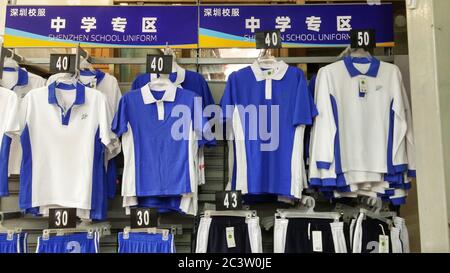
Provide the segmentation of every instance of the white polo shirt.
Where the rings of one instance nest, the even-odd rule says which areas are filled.
[[[29,92],[22,101],[20,114],[16,116],[6,130],[9,135],[20,135],[23,151],[23,163],[21,171],[21,177],[19,203],[20,209],[31,210],[38,207],[42,210],[51,207],[68,207],[86,211],[97,209],[95,205],[99,203],[97,198],[103,198],[94,192],[97,186],[104,184],[103,170],[104,166],[104,147],[108,148],[111,153],[118,150],[119,146],[115,135],[110,131],[111,118],[105,96],[100,92],[78,83],[76,87],[72,85],[53,83],[46,87],[35,89]]]
[[[14,92],[5,88],[0,87],[0,196],[5,196],[9,195],[8,184],[8,166],[10,150],[11,142],[11,138],[5,134],[5,131],[11,118],[16,115],[18,99]]]
[[[46,83],[45,79],[39,76],[29,72],[23,68],[13,68],[5,67],[3,73],[2,79],[0,79],[0,85],[5,88],[12,90],[21,99],[31,90],[37,88],[43,87]],[[20,144],[20,140],[16,139],[12,139],[10,152],[9,165],[9,174],[20,174],[20,169],[22,156],[22,152]]]

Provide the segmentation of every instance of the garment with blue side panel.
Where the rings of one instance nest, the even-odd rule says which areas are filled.
[[[50,236],[46,239],[39,235],[38,239],[36,253],[99,253],[99,236],[97,232],[90,234],[86,232],[78,233],[58,236]]]
[[[374,59],[345,57],[344,59],[321,69],[317,76],[315,92],[315,99],[319,113],[316,119],[312,130],[310,152],[311,159],[310,172],[310,185],[318,188],[331,197],[356,197],[360,195],[384,198],[397,205],[405,202],[406,192],[410,187],[410,178],[415,176],[414,141],[412,131],[411,113],[409,103],[399,69],[394,65]]]
[[[120,145],[116,137],[110,130],[111,119],[105,97],[99,91],[88,88],[81,84],[73,85],[53,83],[46,87],[35,89],[29,92],[22,101],[20,113],[14,119],[6,130],[8,135],[20,135],[23,153],[20,181],[19,204],[20,208],[30,213],[47,215],[50,208],[64,207],[77,208],[77,215],[84,219],[103,219],[107,216],[104,207],[105,186],[104,174],[105,148],[109,149],[110,153],[118,152]]]
[[[124,198],[123,206],[127,208],[140,205],[137,200],[148,197],[157,209],[174,209],[190,214],[196,214],[197,208],[198,164],[198,149],[207,143],[214,140],[213,136],[205,137],[203,133],[208,124],[206,119],[202,116],[202,108],[196,94],[191,91],[178,88],[170,83],[165,90],[151,90],[148,84],[140,89],[130,91],[123,96],[119,104],[119,109],[113,121],[113,130],[118,136],[122,136],[122,144],[125,162],[124,166],[122,186],[122,194]]]
[[[185,89],[192,91],[202,98],[202,106],[205,107],[215,104],[214,100],[207,82],[201,74],[193,71],[186,70],[180,66],[176,62],[173,65],[173,72],[169,74],[169,78],[176,86],[180,88]],[[157,74],[151,74],[146,73],[138,75],[132,84],[132,90],[139,89],[158,78],[160,76]],[[205,167],[204,160],[204,149],[200,147],[199,152],[199,185],[205,184],[205,178],[204,171]],[[208,142],[205,146],[215,146],[214,142],[210,143]]]
[[[21,232],[19,233],[13,233],[9,235],[6,233],[0,233],[0,253],[27,253],[27,233],[23,233]]]
[[[0,86],[13,91],[17,96],[20,102],[29,91],[33,89],[38,88],[45,86],[46,80],[43,78],[28,71],[24,68],[19,67],[16,63],[13,67],[10,67],[8,63],[6,63],[3,69],[3,75],[1,80],[0,78]],[[22,155],[22,151],[20,143],[20,139],[16,138],[11,139],[11,144],[9,160],[9,165],[8,174],[19,174],[20,170]]]
[[[257,62],[230,75],[221,102],[222,111],[224,115],[222,120],[225,124],[229,150],[229,171],[230,175],[229,188],[242,191],[248,197],[256,195],[271,195],[294,198],[301,198],[302,191],[307,185],[303,156],[303,141],[305,126],[312,124],[313,118],[317,113],[309,93],[303,71],[280,61],[266,67],[261,65]],[[263,135],[259,132],[268,132]]]
[[[173,237],[173,234],[168,234],[167,239],[161,234],[138,233],[130,232],[125,238],[123,232],[118,233],[118,253],[175,253],[175,249]]]
[[[88,87],[101,91],[106,97],[111,115],[113,117],[117,111],[119,102],[122,95],[117,79],[113,76],[98,69],[92,71],[88,70],[81,70],[78,79],[82,84]],[[108,185],[108,189],[107,193],[109,198],[114,198],[116,192],[117,170],[117,159],[112,159],[108,161],[107,172],[106,176]],[[48,79],[47,84],[48,85],[56,81],[59,78],[64,77],[68,74],[63,73],[59,73],[53,75]]]
[[[16,116],[18,112],[18,99],[14,92],[10,90],[0,87],[0,196],[8,196],[9,194],[8,179],[9,173],[8,171],[10,164],[11,137],[5,134],[8,125],[14,116]]]

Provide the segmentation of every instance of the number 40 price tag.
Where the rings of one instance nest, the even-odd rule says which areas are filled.
[[[75,73],[76,55],[74,54],[51,54],[50,57],[50,73]]]
[[[280,30],[275,30],[273,31],[266,31],[256,32],[255,35],[256,48],[259,49],[282,48],[282,42]]]
[[[242,200],[241,191],[226,191],[222,192],[217,192],[216,195],[216,210],[238,210],[242,209]]]
[[[172,71],[173,56],[169,55],[154,55],[151,54],[147,55],[147,65],[146,72],[152,74],[150,73],[161,74],[170,74]]]

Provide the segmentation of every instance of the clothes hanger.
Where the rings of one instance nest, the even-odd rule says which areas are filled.
[[[123,238],[125,239],[129,239],[129,234],[132,233],[138,233],[157,234],[162,234],[163,240],[166,241],[168,240],[170,232],[171,231],[167,229],[151,228],[141,228],[133,229],[129,227],[125,227],[123,233]]]
[[[92,65],[88,60],[89,59],[83,58],[82,59],[80,62],[80,66],[79,69],[82,70],[88,71],[92,73],[94,76],[96,71],[95,69],[94,69]]]
[[[277,63],[277,59],[271,54],[271,50],[269,49],[262,49],[257,59],[258,64],[262,67],[265,68],[271,68]]]
[[[283,218],[281,219],[288,218],[299,218],[320,219],[330,219],[335,221],[339,221],[341,217],[341,214],[337,212],[314,212],[315,204],[315,199],[310,196],[303,196],[300,202],[300,207],[296,209],[289,209],[277,210],[276,217]]]
[[[4,63],[3,67],[6,68],[14,68],[15,72],[16,71],[20,68],[18,62],[13,59],[14,58],[7,57],[4,59]]]
[[[250,210],[232,210],[220,211],[210,210],[206,210],[204,213],[204,217],[207,218],[209,218],[215,216],[222,216],[239,217],[243,217],[248,219],[251,218],[256,217],[256,211]]]
[[[78,73],[72,74],[68,73],[64,73],[59,76],[59,77],[55,79],[55,87],[57,88],[61,86],[60,84],[63,84],[72,86],[75,89],[78,82]]]

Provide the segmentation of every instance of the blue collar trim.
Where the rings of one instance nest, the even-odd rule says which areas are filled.
[[[56,95],[56,88],[64,90],[71,90],[75,89],[75,86],[69,84],[59,83],[57,87],[55,82],[54,82],[48,86],[48,100],[49,104],[58,104],[57,98]],[[83,84],[77,83],[76,88],[76,97],[74,103],[74,105],[81,105],[85,103],[85,87]]]
[[[369,59],[367,58],[361,58],[346,56],[343,60],[348,71],[351,77],[355,77],[361,75],[363,75],[373,77],[377,77],[380,66],[381,61],[373,57]],[[364,74],[357,69],[354,65],[354,63],[358,63],[365,64],[370,63],[370,66],[368,72]]]
[[[104,79],[105,75],[106,74],[102,71],[98,69],[94,70],[93,72],[89,70],[82,70],[80,71],[80,75],[85,76],[95,76],[95,77],[97,81],[97,85]]]
[[[18,77],[17,84],[14,86],[24,86],[28,84],[28,80],[29,76],[28,75],[28,71],[24,69],[19,67],[18,69],[11,67],[4,67],[3,70],[8,72],[12,72],[17,71],[18,75]]]

